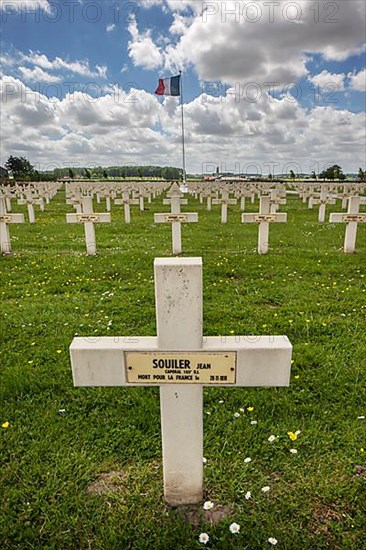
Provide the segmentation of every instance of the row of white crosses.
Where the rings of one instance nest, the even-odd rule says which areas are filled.
[[[0,187],[0,250],[2,254],[11,254],[11,242],[10,237],[9,224],[17,224],[24,223],[24,214],[13,214],[11,201],[17,197],[25,194],[26,198],[24,203],[22,199],[18,199],[18,204],[27,204],[29,219],[30,224],[35,222],[34,210],[33,203],[38,200],[38,204],[43,203],[44,198],[49,201],[57,192],[60,187],[60,184],[50,183],[42,184],[38,183],[25,185],[17,184],[13,186],[5,185]],[[38,191],[41,195],[41,199],[34,199],[34,190]]]
[[[18,205],[26,205],[28,214],[29,223],[34,224],[36,220],[35,217],[35,211],[34,206],[38,205],[43,213],[45,209],[45,200],[48,204],[51,198],[55,195],[60,188],[61,184],[52,182],[48,183],[38,182],[31,182],[33,183],[21,184],[16,184],[13,191],[18,198]]]
[[[140,204],[140,211],[144,209],[143,199],[147,196],[150,203],[152,193],[155,197],[163,191],[167,185],[163,183],[156,188],[155,182],[149,186],[146,182],[141,189],[139,184],[120,185],[115,183],[111,186],[97,182],[79,182],[79,184],[67,186],[67,203],[73,204],[77,215],[67,214],[67,223],[83,223],[85,232],[87,254],[96,255],[95,223],[107,223],[111,221],[110,214],[93,212],[92,197],[93,193],[97,196],[106,198],[106,209],[110,212],[110,197],[114,198],[116,194],[122,192],[122,201],[115,199],[115,203],[124,205],[126,223],[130,223],[130,204]],[[268,253],[269,223],[283,223],[287,221],[287,215],[283,213],[277,213],[278,205],[286,203],[286,191],[284,187],[278,185],[273,188],[272,184],[260,182],[255,187],[251,183],[249,188],[253,201],[253,195],[258,194],[260,198],[260,211],[256,214],[243,214],[242,223],[259,223],[258,244],[258,254],[264,254]],[[168,199],[163,202],[171,205],[171,214],[155,214],[155,223],[172,223],[172,245],[173,255],[182,253],[181,232],[181,223],[192,223],[198,221],[198,215],[194,213],[181,213],[180,206],[188,203],[183,197],[179,187],[176,183],[168,194]],[[237,199],[229,199],[230,188],[226,186],[221,192],[221,199],[217,199],[217,203],[222,206],[222,222],[227,223],[227,206],[230,202],[234,203]],[[18,186],[17,193],[28,193],[28,208],[33,206],[35,194],[29,195],[33,190],[33,185],[30,189]],[[9,231],[3,221],[2,236],[5,244],[1,245],[4,250],[10,250],[10,240],[8,236]],[[217,186],[208,192],[202,189],[202,185],[195,188],[195,194],[204,193],[208,197],[217,196],[218,192]],[[321,207],[325,207],[326,202],[329,195],[329,185],[321,190]],[[358,213],[358,217],[353,230],[353,235],[357,230],[357,223],[363,221],[363,215]],[[235,184],[235,192],[240,195],[240,184]],[[345,249],[354,251],[354,246],[348,244]],[[134,197],[138,192],[138,199],[129,198],[131,192]],[[314,195],[316,190],[312,189],[311,196],[315,202]],[[13,218],[13,223],[22,223]],[[5,204],[4,212],[8,213]],[[12,223],[7,216],[8,223]],[[261,193],[270,193],[262,196]],[[56,193],[59,186],[54,189]],[[326,214],[324,209],[322,216]],[[352,234],[348,230],[347,235]]]
[[[89,182],[67,183],[66,188],[67,204],[73,204],[77,211],[81,212],[81,197],[84,195],[95,196],[99,205],[103,197],[106,201],[106,211],[111,212],[111,200],[113,200],[115,205],[124,205],[124,211],[125,223],[130,225],[131,219],[131,213],[130,206],[134,205],[138,205],[141,212],[145,210],[144,200],[147,199],[150,204],[153,196],[153,199],[167,188],[169,184],[158,182],[145,182],[142,184],[139,182],[107,182],[109,183],[93,181]]]
[[[95,230],[95,224],[100,223],[111,223],[110,204],[110,199],[118,193],[122,191],[122,199],[115,199],[115,204],[124,204],[125,223],[130,224],[130,204],[139,204],[142,212],[144,208],[144,197],[148,196],[150,192],[150,188],[145,185],[143,189],[138,190],[139,195],[139,199],[129,199],[130,193],[131,185],[125,190],[120,185],[114,184],[109,187],[106,186],[100,187],[97,182],[84,182],[81,184],[67,184],[67,203],[73,205],[76,210],[76,214],[67,214],[66,219],[67,223],[74,224],[84,224],[84,229],[87,255],[95,256],[97,252]],[[99,213],[93,211],[93,196],[94,192],[98,201],[99,196],[99,203],[102,196],[106,199],[107,213]]]
[[[253,336],[203,337],[202,326],[202,258],[154,259],[157,337],[127,337],[75,338],[70,347],[70,353],[74,387],[111,387],[158,386],[160,390],[161,427],[163,462],[164,494],[166,501],[173,506],[199,503],[203,498],[203,387],[285,387],[289,385],[292,353],[292,346],[286,336]]]

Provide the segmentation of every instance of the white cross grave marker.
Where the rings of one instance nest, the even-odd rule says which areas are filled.
[[[244,213],[242,215],[242,223],[259,223],[258,244],[258,254],[265,254],[268,252],[269,238],[269,223],[287,223],[287,213],[270,213],[270,196],[260,196],[260,210],[258,214]]]
[[[40,205],[43,201],[34,197],[32,193],[32,190],[30,186],[27,186],[25,190],[25,199],[19,199],[18,202],[19,205],[23,205],[26,204],[28,213],[29,223],[34,224],[35,222],[35,217],[34,204]]]
[[[82,212],[82,200],[81,189],[78,187],[72,186],[69,184],[66,188],[66,204],[71,205],[72,205],[76,212],[77,213],[81,214]]]
[[[164,496],[170,505],[190,504],[201,502],[203,494],[203,387],[217,386],[234,387],[284,387],[289,385],[292,347],[286,336],[202,337],[202,258],[171,258],[167,259],[154,259],[157,337],[129,337],[74,338],[70,350],[74,387],[119,386],[160,386],[160,398],[164,483]]]
[[[111,213],[93,213],[93,206],[92,197],[88,196],[82,196],[82,213],[66,214],[67,223],[84,223],[86,246],[88,255],[96,255],[96,244],[94,223],[111,223]]]
[[[227,206],[230,205],[236,205],[237,203],[237,199],[229,199],[229,191],[225,190],[224,189],[221,193],[221,198],[219,199],[213,199],[212,202],[213,205],[221,205],[221,223],[223,224],[227,223]]]
[[[281,205],[286,205],[286,198],[281,197],[281,193],[279,189],[275,188],[270,190],[270,213],[273,214],[277,213],[280,204]]]
[[[344,248],[344,253],[352,253],[355,251],[356,239],[357,235],[358,223],[366,223],[366,213],[359,213],[360,201],[360,196],[354,196],[349,198],[348,212],[347,214],[341,213],[332,213],[330,216],[330,223],[347,223],[345,235]]]
[[[180,204],[187,204],[187,199],[182,199],[182,193],[178,184],[174,183],[166,195],[170,198],[164,200],[164,204],[171,204],[171,214],[154,214],[154,223],[172,223],[172,250],[173,254],[182,254],[181,228],[181,223],[194,223],[198,222],[198,213],[181,213]]]
[[[24,214],[15,214],[7,213],[6,208],[6,198],[0,194],[0,246],[2,254],[10,254],[11,252],[10,232],[9,231],[8,224],[24,223]]]
[[[130,225],[131,221],[130,205],[135,205],[139,204],[139,200],[138,199],[134,199],[129,197],[129,191],[123,191],[122,195],[122,199],[117,199],[114,201],[115,205],[124,205],[124,215],[125,223]]]
[[[3,195],[5,199],[5,205],[7,213],[10,213],[12,210],[12,206],[11,201],[15,196],[14,192],[10,186],[2,186],[0,190],[0,191]]]
[[[319,209],[318,220],[319,223],[324,223],[326,214],[326,204],[335,205],[336,201],[330,194],[329,189],[325,186],[321,186],[320,198],[312,198],[312,205],[319,205]]]

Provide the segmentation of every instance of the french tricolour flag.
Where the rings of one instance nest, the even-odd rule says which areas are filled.
[[[155,94],[162,96],[164,95],[173,96],[180,96],[180,80],[181,76],[179,75],[169,78],[163,79],[159,79],[159,84]]]

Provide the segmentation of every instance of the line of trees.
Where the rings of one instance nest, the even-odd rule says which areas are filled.
[[[167,166],[166,167],[156,166],[128,166],[119,166],[87,168],[83,167],[74,167],[55,169],[53,172],[56,178],[63,178],[67,177],[72,179],[77,178],[96,179],[119,178],[123,179],[128,178],[159,178],[172,181],[182,179],[182,170],[179,168]]]
[[[57,168],[50,172],[40,172],[24,157],[16,157],[11,155],[4,165],[7,171],[12,175],[15,180],[28,181],[50,181],[62,178],[78,179],[81,178],[89,179],[128,178],[146,178],[163,179],[169,181],[182,180],[182,169],[169,166],[164,167],[156,166],[130,166],[132,165],[104,167],[101,166],[92,168],[82,167]],[[340,165],[334,164],[319,174],[317,179],[337,180],[344,181],[346,177]],[[359,167],[358,175],[359,181],[366,181],[366,171]],[[289,174],[290,179],[295,179],[295,174],[292,169]],[[314,170],[311,175],[315,179],[316,175]],[[269,174],[268,179],[273,179],[273,175]]]
[[[158,166],[119,166],[103,167],[101,166],[92,168],[86,167],[75,167],[57,168],[52,171],[46,172],[41,172],[35,169],[35,168],[26,157],[16,157],[11,155],[3,166],[15,180],[24,181],[49,181],[67,177],[71,179],[77,178],[96,179],[121,178],[145,178],[164,179],[170,181],[182,179],[182,169],[169,166],[164,167]]]

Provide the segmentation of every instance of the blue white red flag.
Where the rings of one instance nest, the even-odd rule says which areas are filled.
[[[165,95],[172,96],[180,96],[180,80],[181,76],[179,75],[169,78],[163,79],[159,79],[159,84],[155,94],[161,96]]]

